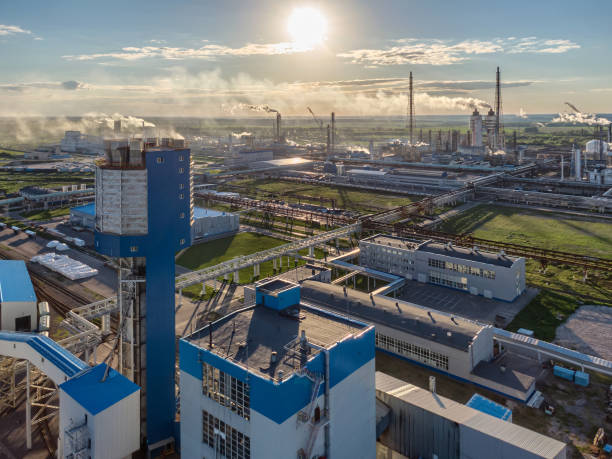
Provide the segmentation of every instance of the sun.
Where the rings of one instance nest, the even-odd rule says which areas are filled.
[[[311,7],[302,7],[294,9],[288,19],[287,29],[292,38],[294,43],[301,48],[311,48],[322,43],[326,39],[327,27],[327,23],[326,19],[320,11]]]

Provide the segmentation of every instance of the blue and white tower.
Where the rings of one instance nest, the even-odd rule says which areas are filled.
[[[174,441],[175,395],[175,268],[174,259],[176,252],[189,246],[192,215],[190,160],[190,150],[186,149],[182,140],[163,139],[160,146],[156,141],[144,143],[140,140],[106,140],[105,157],[98,163],[96,171],[96,213],[95,246],[99,253],[115,258],[119,267],[119,288],[118,295],[120,311],[119,371],[141,387],[141,446],[150,450],[156,449]]]

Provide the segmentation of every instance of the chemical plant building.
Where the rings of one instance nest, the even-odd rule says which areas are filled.
[[[535,390],[535,377],[540,370],[539,364],[532,365],[530,361],[516,362],[508,355],[506,365],[494,359],[494,330],[492,326],[482,324],[466,319],[381,295],[372,295],[340,286],[313,281],[303,281],[302,286],[302,297],[316,306],[375,325],[376,348],[396,356],[463,380],[468,381],[512,398],[525,402]]]
[[[203,239],[214,236],[227,235],[237,232],[239,228],[239,215],[232,213],[213,210],[200,207],[193,207],[193,219],[191,228],[192,234],[192,240]],[[70,221],[72,225],[93,230],[95,226],[95,202],[81,206],[75,207],[70,210]]]
[[[20,260],[0,260],[0,330],[19,331],[29,331],[36,330],[38,326],[37,319],[37,300],[27,268],[24,261]]]
[[[300,287],[290,282],[276,279],[257,286],[256,304],[234,312],[187,337],[180,340],[181,448],[182,457],[287,458],[335,457],[340,458],[375,457],[374,327],[303,303],[300,298]]]
[[[383,235],[376,235],[360,241],[360,252],[359,261],[362,266],[386,272],[421,282],[426,282],[451,288],[490,298],[512,302],[525,291],[525,258],[508,257],[503,252],[498,254],[431,241],[422,241]]]
[[[440,458],[452,459],[481,457],[523,459],[565,459],[567,448],[565,444],[557,440],[516,425],[502,418],[508,409],[499,410],[500,415],[491,415],[438,395],[435,391],[435,381],[431,391],[425,390],[380,372],[376,372],[376,390],[377,404],[387,409],[387,428],[378,439],[382,445],[407,457]]]
[[[233,149],[231,155],[225,159],[224,165],[229,168],[249,168],[252,164],[256,162],[273,160],[273,150],[247,150]]]

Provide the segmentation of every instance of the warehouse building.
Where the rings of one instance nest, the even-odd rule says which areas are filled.
[[[192,232],[192,240],[200,239],[225,234],[230,234],[239,230],[239,215],[234,213],[224,212],[198,207],[194,207],[193,211]],[[93,230],[95,226],[95,203],[89,203],[89,204],[72,208],[70,211],[70,223],[73,225]]]
[[[192,240],[237,232],[239,228],[239,215],[234,213],[225,212],[199,207],[194,207],[192,227]]]
[[[443,286],[490,298],[512,302],[525,291],[525,258],[510,257],[501,252],[497,254],[480,250],[476,247],[472,248],[459,247],[449,243],[445,244],[439,242],[416,240],[385,235],[376,235],[360,241],[360,265],[404,277],[410,280],[415,280]]]
[[[38,329],[37,301],[33,286],[26,266],[24,261],[20,260],[0,260],[0,330],[11,331],[32,331]]]
[[[70,209],[70,223],[74,226],[85,228],[93,230],[95,226],[95,203],[90,203],[85,205],[74,207]]]
[[[568,447],[564,443],[446,398],[435,393],[412,385],[381,372],[376,372],[376,395],[378,403],[383,402],[390,410],[388,417],[388,427],[377,440],[384,446],[407,457],[442,458],[454,459],[465,458],[476,459],[483,458],[534,459],[538,458],[555,459],[565,459]]]
[[[495,359],[493,327],[396,299],[345,288],[341,286],[313,281],[303,281],[302,286],[302,297],[316,306],[375,325],[376,348],[392,355],[451,376],[460,380],[467,381],[523,402],[527,401],[535,390],[536,376],[541,369],[538,362],[517,358],[504,353],[503,360]]]
[[[229,168],[236,168],[245,169],[251,167],[253,163],[261,161],[268,161],[273,160],[274,155],[272,150],[246,150],[234,149],[228,157],[224,160],[224,165]]]
[[[234,312],[187,337],[180,340],[181,454],[185,457],[280,458],[345,457],[376,457],[375,434],[376,430],[374,372],[374,327],[307,305],[300,300],[300,287],[290,282],[276,279],[257,286],[257,304]]]

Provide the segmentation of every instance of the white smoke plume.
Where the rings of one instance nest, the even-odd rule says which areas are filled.
[[[266,104],[255,105],[243,103],[236,105],[236,108],[242,110],[258,112],[273,113],[279,113],[279,111],[273,108]]]
[[[528,114],[526,113],[522,107],[521,107],[517,116],[522,119],[526,119],[528,118]]]
[[[232,137],[236,138],[249,137],[253,135],[251,132],[243,131],[245,132],[237,133],[231,132]]]
[[[473,110],[479,108],[492,108],[491,105],[484,101],[473,97],[459,97],[437,96],[432,96],[427,93],[417,93],[415,96],[415,103],[432,109],[459,110]]]
[[[561,113],[556,117],[552,119],[550,123],[556,124],[560,123],[567,124],[585,124],[590,126],[599,125],[608,125],[612,123],[612,121],[602,117],[598,117],[598,116],[592,113],[586,113],[578,111],[572,104],[565,103],[577,112],[573,113],[569,113],[565,112]]]

